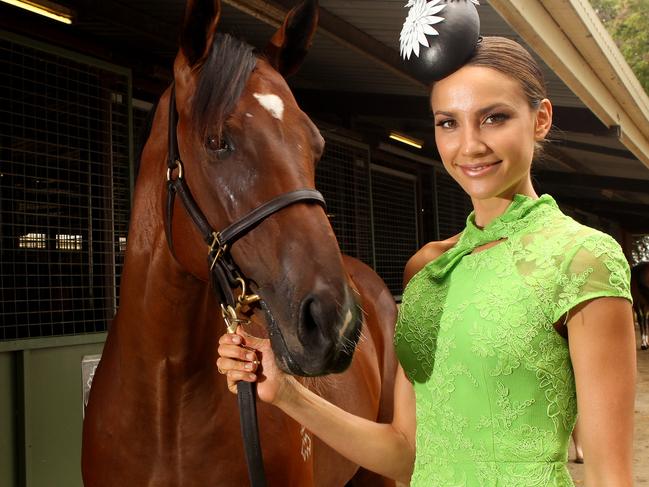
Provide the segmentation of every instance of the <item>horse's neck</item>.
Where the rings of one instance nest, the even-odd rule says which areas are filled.
[[[123,349],[136,350],[142,360],[156,361],[169,359],[191,367],[212,359],[222,325],[218,313],[218,303],[210,293],[209,286],[183,270],[176,261],[167,245],[163,220],[164,184],[158,175],[165,170],[161,167],[152,169],[143,164],[135,194],[127,251],[120,292],[120,308],[113,327],[119,338],[119,347]]]

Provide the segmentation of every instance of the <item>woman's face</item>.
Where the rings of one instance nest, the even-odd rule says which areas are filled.
[[[511,198],[514,194],[524,191],[530,182],[530,169],[536,142],[544,138],[551,126],[552,108],[548,100],[543,100],[538,109],[531,108],[518,81],[493,69],[479,66],[466,66],[433,85],[431,100],[434,116],[436,144],[444,165],[448,172],[475,201],[498,197]]]

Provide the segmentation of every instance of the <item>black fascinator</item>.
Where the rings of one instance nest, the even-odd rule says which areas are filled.
[[[414,75],[427,83],[439,80],[461,67],[474,51],[479,40],[480,22],[475,6],[479,4],[478,0],[409,0],[405,6],[409,10],[400,35],[400,49],[402,58],[407,61]]]

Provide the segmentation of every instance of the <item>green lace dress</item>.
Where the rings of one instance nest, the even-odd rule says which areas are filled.
[[[617,242],[612,237],[580,224],[562,213],[548,194],[536,200],[517,194],[507,211],[482,230],[475,225],[472,213],[457,244],[418,272],[405,288],[395,335],[396,350],[404,370],[415,386],[417,413],[416,461],[411,487],[483,486],[525,487],[573,486],[566,466],[569,437],[575,422],[577,406],[574,380],[567,342],[552,327],[578,303],[605,295],[630,299],[628,264]],[[503,242],[480,252],[471,253],[476,247],[498,240]]]

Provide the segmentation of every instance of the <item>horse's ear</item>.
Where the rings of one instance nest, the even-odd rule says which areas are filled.
[[[185,12],[185,17],[180,37],[180,46],[191,67],[202,62],[207,56],[210,50],[220,17],[221,11],[221,4],[220,0],[187,0]]]
[[[305,0],[287,13],[283,24],[271,39],[265,50],[265,54],[271,65],[285,77],[295,73],[299,68],[310,46],[318,24],[318,0]]]

